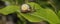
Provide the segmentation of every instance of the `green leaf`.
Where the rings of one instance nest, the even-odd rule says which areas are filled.
[[[45,9],[46,11],[46,15],[47,13],[46,17],[49,21],[50,19],[51,24],[52,23],[58,24],[60,22],[58,16],[50,9]]]
[[[7,15],[9,14],[17,11],[18,9],[19,11],[19,6],[15,5],[10,5],[12,6],[8,6],[2,9],[0,9],[0,13],[4,13],[2,14]]]
[[[21,15],[29,21],[32,22],[40,22],[42,19],[38,17],[28,14],[30,13],[26,14],[20,12],[20,16]],[[35,3],[33,3],[31,7],[33,7]],[[18,17],[20,17],[19,15]],[[29,3],[28,2],[28,4],[29,4]],[[38,7],[39,7],[39,6],[38,5]]]
[[[32,16],[28,14],[21,13],[19,12],[21,16],[18,16],[20,19],[21,17],[22,16],[28,20],[28,21],[33,22],[40,22],[42,20],[38,17],[34,16]]]
[[[40,11],[31,15],[33,15],[41,18],[51,23],[51,24],[55,24],[59,23],[59,19],[57,15],[51,10],[49,9],[45,9],[45,11],[43,10],[37,10]]]
[[[60,20],[60,12],[59,10],[57,14],[59,18]]]
[[[41,20],[39,17],[33,16],[29,14],[24,14],[18,11],[20,14],[21,15],[29,21],[32,22],[40,22]],[[31,7],[32,7],[34,3],[33,3]],[[21,16],[17,16],[20,17],[21,19]]]
[[[20,16],[20,12],[17,12],[17,16],[20,20],[21,24],[26,24],[26,21],[24,17],[23,18],[21,14]]]
[[[32,22],[40,22],[37,20],[42,20],[39,18],[41,18],[47,21],[51,24],[55,24],[59,23],[59,19],[57,15],[50,9],[45,9],[41,8],[38,4],[32,2],[27,4],[30,4],[31,7],[36,9],[36,12],[28,14],[21,14],[21,15],[31,22],[32,19]]]
[[[28,20],[28,21],[33,22],[40,22],[41,20],[41,18],[34,16],[27,14],[20,14]]]

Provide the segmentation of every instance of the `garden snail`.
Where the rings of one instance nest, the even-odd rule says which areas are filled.
[[[22,13],[26,13],[31,11],[31,7],[27,4],[23,4],[21,7],[21,11]]]

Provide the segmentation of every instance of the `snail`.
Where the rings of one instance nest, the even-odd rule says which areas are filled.
[[[31,7],[27,4],[22,4],[21,8],[21,12],[24,13],[31,12]]]
[[[36,7],[32,7],[28,4],[22,4],[21,7],[21,9],[20,9],[22,13],[31,13],[36,11],[34,8]]]

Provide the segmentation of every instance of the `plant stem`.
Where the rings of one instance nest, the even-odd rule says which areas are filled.
[[[52,4],[52,6],[54,9],[55,13],[57,13],[57,7],[53,0],[49,0],[48,2],[51,6]]]

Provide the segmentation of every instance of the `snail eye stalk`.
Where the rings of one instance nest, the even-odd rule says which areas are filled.
[[[23,13],[27,13],[31,11],[31,7],[27,4],[23,4],[21,7],[21,12]]]

